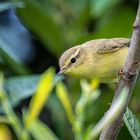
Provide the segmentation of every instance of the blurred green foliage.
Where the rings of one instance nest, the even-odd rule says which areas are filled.
[[[4,77],[1,76],[0,91],[0,114],[0,140],[2,134],[3,140],[23,140],[44,140],[47,138],[51,140],[59,139],[64,140],[81,139],[84,129],[88,133],[91,129],[90,125],[94,126],[100,119],[109,107],[113,96],[114,89],[109,85],[100,85],[97,89],[95,96],[90,96],[88,97],[83,94],[85,87],[83,90],[84,84],[80,85],[79,79],[66,78],[62,84],[63,77],[58,77],[50,66],[53,66],[58,72],[58,60],[61,54],[68,48],[92,39],[101,38],[124,37],[131,38],[132,32],[132,27],[137,10],[138,0],[68,0],[14,0],[12,1],[4,1],[0,2],[0,71]],[[140,115],[139,100],[140,78],[139,78],[135,87],[130,106],[135,113],[137,118],[140,119]],[[125,126],[121,131],[118,139],[123,140],[124,139],[131,140],[132,138]],[[92,83],[87,83],[87,87],[91,87]],[[128,118],[131,116],[128,112]],[[136,134],[140,134],[138,130]],[[5,135],[6,132],[7,138]]]

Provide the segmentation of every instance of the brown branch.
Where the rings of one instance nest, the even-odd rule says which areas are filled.
[[[130,100],[133,89],[134,86],[139,73],[140,67],[140,2],[139,0],[139,5],[137,13],[136,19],[133,26],[134,27],[134,31],[133,32],[132,37],[128,54],[127,59],[125,65],[123,69],[123,74],[118,84],[118,88],[116,90],[114,98],[112,103],[113,104],[120,94],[121,92],[124,87],[127,87],[129,91],[128,94],[127,98],[127,102],[124,108],[122,109],[121,113],[122,114],[118,116],[117,120],[116,120],[109,126],[103,129],[101,134],[100,136],[100,140],[113,140],[117,139],[117,136],[119,132],[122,127],[123,117],[125,110]],[[110,108],[112,108],[112,105],[111,106]]]

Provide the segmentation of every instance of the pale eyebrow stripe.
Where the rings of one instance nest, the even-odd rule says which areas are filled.
[[[81,48],[77,49],[77,51],[73,54],[71,58],[74,57],[76,57],[79,53],[80,49]]]

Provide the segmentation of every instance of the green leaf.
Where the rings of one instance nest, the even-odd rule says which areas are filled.
[[[28,60],[29,62],[34,53],[33,52],[33,48],[31,44],[31,40],[30,35],[29,33],[21,23],[17,17],[13,7],[14,8],[19,5],[23,5],[23,3],[19,2],[10,2],[12,3],[8,2],[5,3],[0,3],[0,12],[2,9],[11,8],[13,9],[11,9],[1,13],[0,21],[0,57],[2,60],[1,64],[2,63],[6,64],[13,71],[19,74],[25,74],[29,73],[29,71],[27,67],[22,63]],[[7,67],[6,72],[10,70]]]
[[[31,96],[35,93],[38,83],[40,79],[40,75],[33,75],[29,76],[17,76],[6,79],[4,83],[5,88],[7,95],[8,93],[9,99],[10,101],[12,106],[16,106],[20,101],[27,98]],[[64,79],[63,78],[62,76],[56,76],[54,80],[55,80],[54,83],[55,84],[60,80]]]
[[[51,119],[53,123],[54,124],[56,124],[52,127],[54,127],[55,133],[60,139],[64,139],[64,134],[67,133],[68,128],[66,127],[69,125],[69,121],[68,123],[66,116],[65,118],[65,112],[62,106],[60,101],[58,99],[56,95],[57,94],[52,94],[49,99],[46,105],[46,108],[50,110],[51,114]],[[66,125],[61,125],[64,124]]]
[[[39,81],[40,77],[40,75],[34,75],[30,76],[17,76],[9,78],[5,81],[4,86],[5,84],[5,89],[9,96],[10,101],[12,105],[13,106],[17,105],[20,101],[29,97],[34,93],[35,93],[37,85]]]
[[[68,119],[71,124],[73,124],[75,120],[75,116],[73,111],[71,102],[70,101],[68,92],[66,86],[63,84],[65,83],[59,82],[58,83],[56,86],[56,92],[57,96],[62,104],[64,108],[67,115]]]
[[[131,135],[134,140],[139,140],[140,138],[140,126],[139,122],[135,116],[129,108],[127,108],[125,114],[124,115],[124,119],[123,117],[126,126],[128,129]]]
[[[55,75],[54,70],[53,68],[50,68],[42,74],[39,82],[37,86],[36,92],[34,96],[33,96],[29,106],[29,112],[27,116],[27,120],[25,122],[26,127],[29,127],[34,120],[38,117],[42,109],[46,103],[48,99],[52,92],[52,90],[54,86],[54,79]]]
[[[58,56],[62,51],[64,46],[63,41],[63,36],[62,32],[60,28],[54,20],[52,16],[51,16],[47,10],[48,9],[42,9],[44,8],[40,6],[39,2],[32,0],[24,0],[25,7],[21,9],[18,10],[21,17],[23,21],[32,31],[33,32],[37,35],[44,44],[46,48],[54,54]]]
[[[111,125],[112,123],[113,122],[114,122],[121,113],[126,103],[127,99],[128,89],[125,87],[124,87],[121,92],[121,93],[115,101],[105,116],[103,116],[100,120],[92,129],[89,135],[89,137],[85,136],[89,139],[87,140],[95,139],[99,134],[102,130],[102,129],[107,127]]]
[[[0,74],[0,96],[1,106],[3,110],[3,112],[8,120],[11,124],[10,124],[11,126],[15,132],[15,133],[18,138],[19,139],[23,140],[27,140],[25,136],[23,139],[22,134],[22,125],[18,117],[12,108],[8,98],[3,87],[4,87],[4,79],[2,74]]]
[[[92,0],[90,4],[91,6],[91,14],[95,16],[95,17],[99,17],[102,16],[107,12],[113,8],[114,8],[114,5],[115,7],[120,0],[112,0],[114,1],[110,0]]]
[[[100,29],[96,35],[96,37],[124,37],[129,37],[131,34],[133,28],[132,27],[133,21],[134,23],[135,14],[133,10],[134,9],[132,9],[128,7],[122,7],[122,9],[121,7],[117,13],[116,11],[110,19],[110,17],[106,17],[106,19],[100,21],[100,25],[98,25]],[[129,17],[131,18],[127,18],[127,15],[131,16]]]
[[[13,58],[14,57],[10,55],[6,50],[6,45],[3,41],[3,44],[0,39],[0,55],[4,61],[4,62],[10,66],[13,71],[14,71],[18,74],[27,74],[31,72],[29,70],[24,64],[20,63]]]
[[[11,140],[12,138],[11,132],[8,126],[9,125],[4,124],[0,124],[0,139],[3,140]]]
[[[90,40],[98,38],[105,38],[122,37],[127,37],[129,38],[132,32],[132,25],[134,21],[135,15],[135,14],[132,8],[128,7],[121,7],[119,10],[119,11],[112,13],[112,16],[108,15],[109,16],[103,16],[105,17],[101,18],[97,25],[95,26],[96,30],[96,32],[93,32],[86,35],[81,36],[81,38],[77,39],[76,43],[87,42],[85,41]],[[126,16],[129,15],[129,18]]]
[[[58,140],[58,139],[55,135],[47,126],[48,125],[46,125],[40,121],[39,120],[35,120],[32,124],[29,129],[30,133],[31,133],[35,140]]]
[[[78,14],[73,21],[71,26],[69,26],[67,36],[68,36],[68,40],[70,43],[68,44],[75,45],[75,40],[80,37],[87,33],[86,26],[87,26],[90,19],[90,8],[89,3],[88,1],[84,1],[84,6],[83,4],[80,8],[80,11],[78,11]],[[81,2],[80,0],[79,2]],[[77,14],[76,12],[75,14]]]
[[[23,7],[23,3],[21,2],[3,2],[1,3],[0,4],[0,12],[3,11],[13,8],[18,7]]]

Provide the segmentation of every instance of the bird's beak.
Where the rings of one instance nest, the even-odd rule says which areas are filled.
[[[66,68],[64,67],[62,68],[61,68],[59,72],[56,74],[59,75],[63,74],[63,72],[64,72]]]

